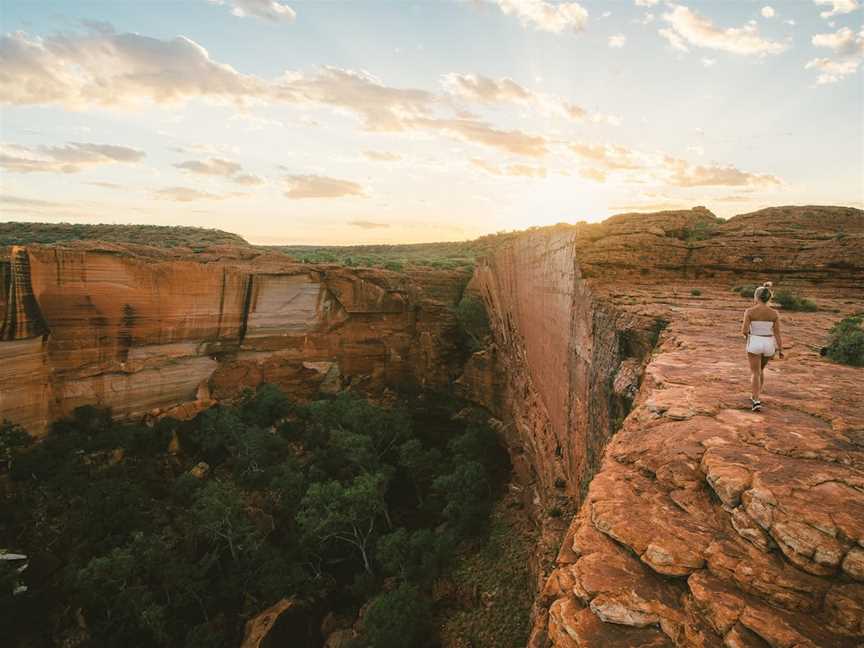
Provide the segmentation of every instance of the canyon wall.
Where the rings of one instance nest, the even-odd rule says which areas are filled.
[[[638,369],[647,356],[660,325],[657,319],[611,309],[602,295],[595,294],[577,262],[578,238],[576,229],[568,227],[545,230],[519,238],[485,260],[477,269],[469,289],[484,298],[495,343],[469,362],[465,380],[474,377],[473,365],[483,361],[487,372],[495,377],[494,390],[484,390],[485,381],[481,380],[477,400],[489,399],[489,407],[502,421],[501,428],[528,501],[539,509],[564,511],[580,500],[614,426],[622,420],[638,385]]]
[[[480,265],[469,289],[483,296],[490,314],[495,345],[469,360],[464,377],[497,413],[534,515],[557,554],[549,574],[540,549],[536,568],[543,587],[536,604],[532,648],[622,646],[858,646],[864,634],[864,573],[860,568],[864,539],[864,370],[834,364],[819,356],[831,326],[843,316],[864,310],[864,215],[858,209],[806,207],[765,210],[720,222],[706,210],[618,216],[598,225],[561,226],[528,233],[510,242]],[[750,413],[747,369],[739,323],[749,302],[731,289],[767,280],[818,302],[816,313],[783,313],[788,359],[768,366],[764,413]]]
[[[118,417],[170,414],[187,417],[217,399],[234,397],[243,389],[266,381],[278,384],[295,397],[306,398],[348,387],[369,395],[412,386],[446,388],[461,370],[462,354],[453,310],[469,277],[465,272],[428,270],[401,274],[386,271],[296,264],[284,257],[247,250],[216,250],[197,255],[124,245],[82,244],[78,245],[11,247],[0,255],[0,415],[40,435],[53,420],[84,404],[110,407]]]

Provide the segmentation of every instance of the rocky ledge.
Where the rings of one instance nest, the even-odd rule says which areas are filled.
[[[654,646],[818,648],[861,646],[864,641],[864,370],[831,363],[818,354],[831,325],[842,316],[862,309],[862,290],[811,287],[807,292],[819,304],[819,312],[783,314],[787,358],[767,365],[763,413],[751,413],[739,314],[747,304],[724,283],[706,278],[656,286],[607,285],[620,309],[653,313],[670,321],[648,365],[632,411],[607,447],[604,458],[565,537],[553,571],[541,595],[531,646],[581,647]]]

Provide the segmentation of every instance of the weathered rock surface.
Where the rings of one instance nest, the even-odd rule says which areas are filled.
[[[710,239],[690,241],[683,255],[665,234],[659,214],[644,223],[657,230],[653,244],[642,232],[603,235],[539,232],[518,241],[506,254],[536,246],[528,268],[556,265],[564,284],[513,285],[490,295],[497,338],[516,341],[501,364],[507,367],[508,390],[521,385],[525,398],[511,401],[516,440],[528,449],[526,462],[540,501],[560,496],[548,483],[559,476],[568,481],[567,495],[580,504],[573,480],[591,481],[538,599],[532,646],[698,646],[851,647],[864,645],[864,552],[864,370],[834,364],[818,355],[831,325],[843,316],[864,309],[864,217],[856,210],[784,209],[744,216],[719,225]],[[739,324],[747,303],[730,288],[768,278],[819,303],[820,312],[782,314],[787,359],[768,364],[762,414],[750,413],[748,375]],[[590,332],[559,343],[534,312],[559,299],[572,277],[579,292],[570,313],[594,310]],[[607,446],[597,473],[576,457],[590,447],[599,457],[612,430],[597,421],[635,381],[623,374],[644,368],[632,411]],[[659,318],[668,323],[653,353],[623,352],[635,317]],[[677,236],[705,217],[697,211],[688,225],[675,213],[666,229]],[[563,306],[546,321],[554,328],[573,326]],[[621,270],[636,258],[647,265],[648,273]],[[632,217],[612,219],[616,233]],[[548,244],[553,236],[569,237],[562,246]],[[534,295],[525,312],[521,290]],[[542,438],[566,445],[559,453]],[[509,262],[499,254],[488,266]],[[511,305],[501,306],[508,293],[515,295]]]
[[[308,614],[292,597],[281,600],[247,621],[245,628],[244,638],[240,648],[275,648],[288,645],[293,647],[302,648],[312,645],[308,625]]]
[[[137,246],[86,245],[13,247],[0,255],[0,417],[20,423],[38,435],[49,422],[86,403],[111,407],[118,417],[170,412],[174,416],[190,416],[216,399],[229,398],[264,381],[276,383],[297,398],[349,387],[367,394],[409,385],[446,387],[461,373],[461,354],[452,310],[469,276],[453,271],[415,271],[408,276],[386,271],[296,264],[283,256],[228,249],[193,256]]]

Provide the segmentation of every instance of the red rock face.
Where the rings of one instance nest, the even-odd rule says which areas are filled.
[[[459,375],[461,359],[452,309],[468,277],[465,273],[436,271],[418,272],[409,277],[390,272],[295,264],[279,256],[226,251],[196,256],[118,245],[16,247],[0,259],[0,312],[4,313],[0,354],[0,417],[20,423],[37,435],[54,419],[85,403],[111,407],[118,417],[158,414],[191,415],[214,399],[229,398],[264,381],[276,383],[300,398],[347,387],[371,394],[390,388],[415,385],[444,388]]]
[[[818,355],[832,323],[864,308],[864,215],[856,209],[782,208],[715,223],[705,211],[618,217],[597,226],[563,227],[525,235],[489,259],[475,277],[493,315],[498,369],[504,368],[502,423],[534,499],[548,539],[561,524],[546,517],[550,503],[562,501],[559,479],[566,482],[565,494],[577,508],[538,599],[531,646],[819,646],[858,647],[864,639],[864,370],[833,364]],[[767,279],[817,301],[818,313],[781,313],[787,359],[768,364],[762,414],[749,411],[749,376],[739,323],[749,303],[730,288]],[[635,395],[634,406],[614,438],[616,409],[628,393]],[[654,318],[668,323],[655,349],[644,336]],[[713,231],[704,238],[690,234],[701,221]]]

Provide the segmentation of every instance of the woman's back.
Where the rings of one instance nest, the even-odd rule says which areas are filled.
[[[773,332],[774,322],[769,320],[751,320],[750,325],[750,332],[752,335],[767,336],[772,336]]]
[[[751,322],[763,321],[772,323],[778,319],[777,312],[772,308],[764,304],[759,304],[748,309],[747,314]]]

